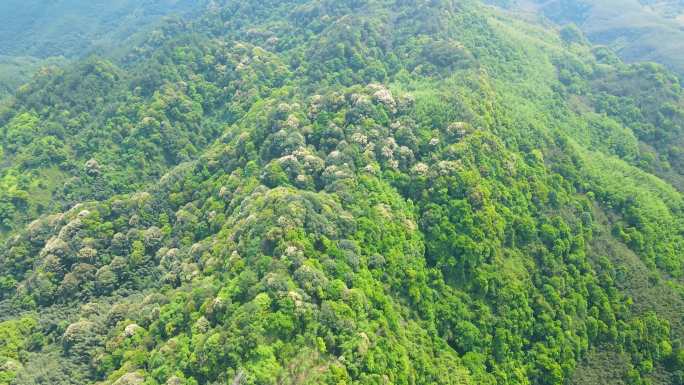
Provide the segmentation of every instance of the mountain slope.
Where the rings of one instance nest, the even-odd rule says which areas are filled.
[[[659,67],[623,64],[610,52],[474,2],[430,1],[292,1],[229,2],[192,22],[175,24],[144,42],[116,65],[98,57],[40,76],[21,90],[0,116],[2,147],[2,214],[5,243],[0,252],[0,382],[22,384],[322,384],[446,384],[683,383],[684,359],[682,313],[684,307],[681,172],[678,166],[684,100],[677,79]]]

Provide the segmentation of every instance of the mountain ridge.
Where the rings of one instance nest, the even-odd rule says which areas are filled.
[[[169,30],[144,42],[118,65],[97,57],[41,75],[19,91],[0,117],[2,151],[2,217],[5,242],[0,251],[0,338],[8,342],[0,352],[0,383],[125,384],[301,383],[398,384],[591,384],[611,367],[612,383],[673,383],[682,382],[682,203],[677,149],[682,127],[682,95],[677,78],[655,65],[625,65],[609,51],[591,46],[568,30],[558,32],[471,1],[347,1],[229,2],[198,19],[168,26]],[[597,355],[606,357],[606,363],[586,362]]]

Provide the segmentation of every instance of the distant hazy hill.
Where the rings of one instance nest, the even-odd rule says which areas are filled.
[[[0,3],[0,55],[45,57],[54,56],[76,56],[98,45],[108,45],[111,41],[125,38],[165,16],[173,13],[181,14],[197,8],[202,0],[61,0],[46,1],[42,0],[5,0]]]
[[[113,46],[114,41],[118,44],[157,22],[165,16],[174,14],[181,15],[194,10],[203,9],[203,0],[51,0],[2,0],[0,4],[0,95],[12,91],[34,73],[36,69],[45,64],[46,58],[52,63],[82,56],[94,52],[102,52]]]
[[[572,22],[577,24],[594,43],[609,45],[617,50],[624,60],[631,61],[653,61],[661,63],[682,74],[684,73],[684,2],[677,0],[660,1],[654,0],[523,0],[519,2],[527,10],[537,10],[556,22],[565,23]]]

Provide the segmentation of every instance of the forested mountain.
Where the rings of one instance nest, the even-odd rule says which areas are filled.
[[[518,0],[506,2],[505,5],[517,5],[528,11],[539,12],[560,24],[573,23],[579,26],[593,43],[607,45],[613,49],[625,60],[629,62],[651,61],[662,63],[682,76],[684,72],[684,3],[680,0]]]
[[[100,53],[120,47],[124,41],[149,30],[165,16],[198,13],[211,3],[206,0],[20,0],[2,0],[0,4],[0,95],[12,92],[43,66],[50,65],[63,64],[69,59],[78,58],[93,53]]]
[[[245,0],[213,3],[195,16],[163,24],[113,57],[104,54],[40,72],[0,109],[0,384],[204,385],[208,384],[684,384],[684,93],[676,75],[655,64],[624,64],[610,48],[592,46],[576,26],[557,28],[519,18],[519,13],[491,7],[474,0]]]

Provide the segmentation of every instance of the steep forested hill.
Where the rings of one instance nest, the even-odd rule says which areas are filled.
[[[58,69],[44,70],[0,108],[0,384],[539,384],[684,384],[684,93],[677,77],[655,64],[624,64],[610,49],[592,47],[575,27],[548,28],[472,0],[247,0],[213,5],[198,17],[164,25],[115,57],[92,57]]]

